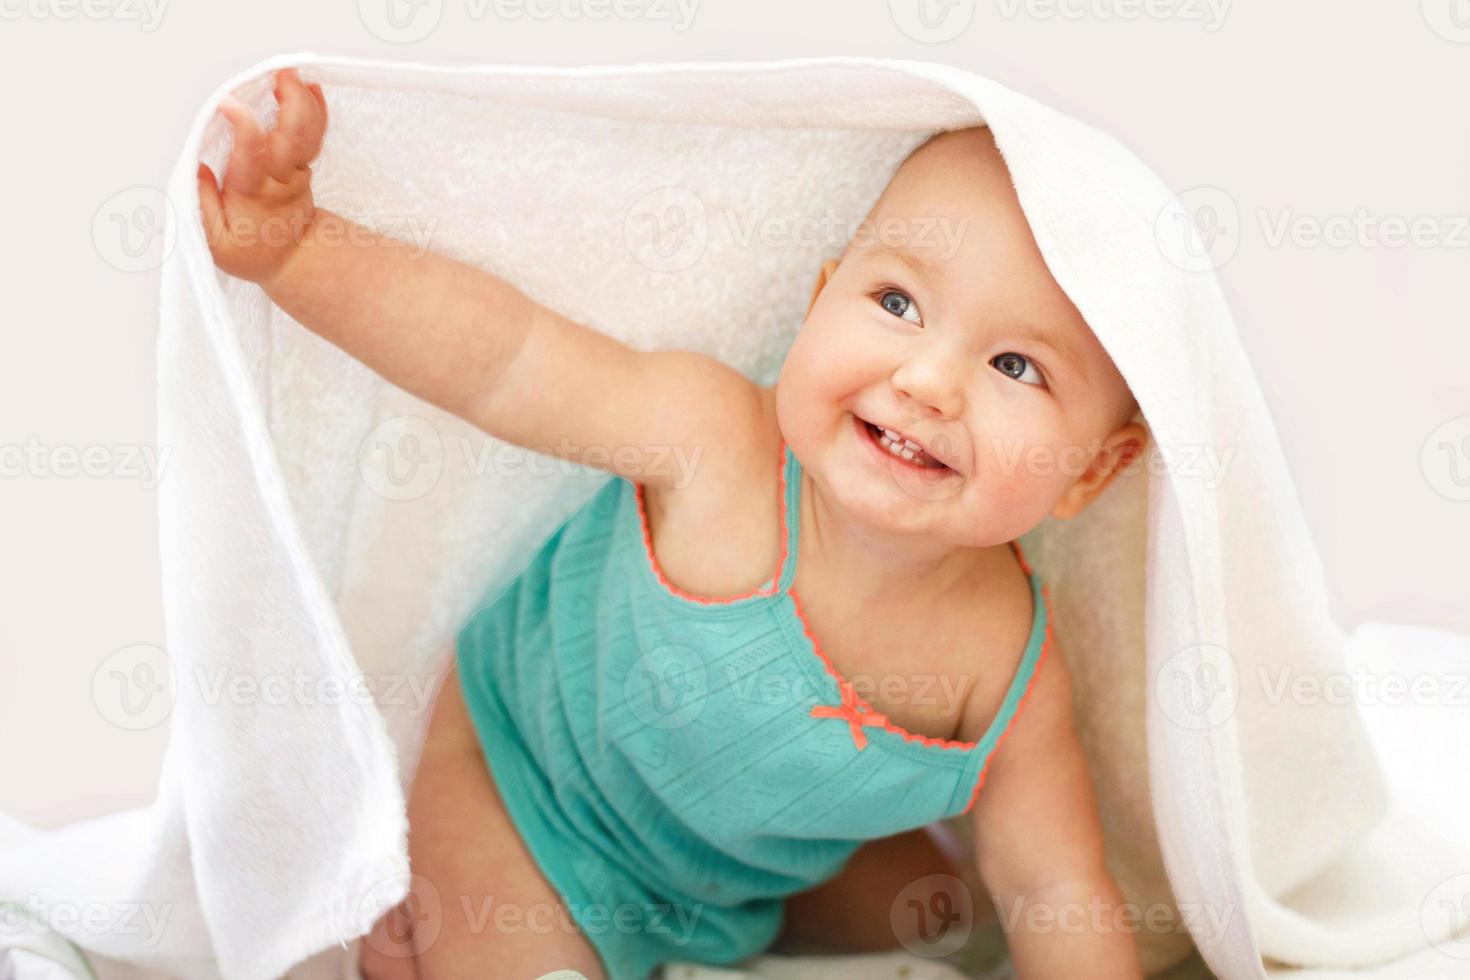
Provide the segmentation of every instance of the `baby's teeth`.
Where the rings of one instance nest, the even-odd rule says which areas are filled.
[[[923,448],[918,444],[903,437],[895,431],[882,428],[883,432],[890,442],[903,447],[913,454],[918,454],[923,453]]]
[[[895,431],[884,428],[882,431],[886,434],[891,441],[905,446],[911,450],[917,452],[922,452],[922,447],[911,440],[905,438]]]
[[[900,445],[887,435],[888,430],[883,430],[884,434],[882,439],[882,443],[889,451],[906,459],[912,461],[923,452],[921,450],[911,449],[906,445]]]

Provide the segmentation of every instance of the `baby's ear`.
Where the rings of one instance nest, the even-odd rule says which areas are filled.
[[[1149,438],[1148,430],[1138,423],[1128,422],[1106,438],[1089,463],[1087,468],[1060,498],[1050,515],[1058,519],[1068,519],[1079,513],[1098,497],[1119,473],[1142,454]]]
[[[839,264],[839,259],[832,258],[825,261],[819,270],[816,283],[808,304],[807,314],[808,316],[822,290]]]

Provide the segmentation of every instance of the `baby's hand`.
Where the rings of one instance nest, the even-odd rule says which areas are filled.
[[[316,213],[311,191],[309,165],[319,152],[327,123],[327,107],[319,84],[304,85],[294,68],[277,72],[275,92],[280,108],[275,128],[264,134],[248,107],[228,96],[219,108],[232,126],[234,143],[221,190],[211,170],[201,162],[198,172],[200,205],[206,237],[215,263],[228,274],[262,284],[268,283],[291,259]]]

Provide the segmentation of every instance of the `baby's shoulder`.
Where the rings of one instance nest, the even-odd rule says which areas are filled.
[[[728,428],[719,440],[694,448],[683,478],[668,486],[643,485],[640,492],[644,506],[645,530],[662,573],[673,584],[687,593],[710,598],[726,598],[753,590],[781,564],[783,502],[780,497],[782,435],[776,422],[771,389],[763,389],[754,414],[730,418]]]
[[[978,575],[957,598],[956,613],[961,622],[960,635],[966,636],[972,649],[967,653],[977,676],[987,678],[987,683],[973,683],[955,737],[964,741],[979,741],[997,716],[1032,639],[1034,629],[1046,630],[1048,626],[1035,623],[1035,602],[1043,600],[1033,594],[1031,578],[1014,557]],[[1025,695],[1024,710],[1049,717],[1059,705],[1053,703],[1060,692],[1069,698],[1065,666],[1056,655],[1054,628],[1042,636],[1043,647],[1041,659],[1035,666]],[[1039,708],[1035,701],[1049,702]]]

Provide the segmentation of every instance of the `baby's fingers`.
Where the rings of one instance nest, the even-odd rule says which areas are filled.
[[[197,171],[201,216],[207,242],[213,252],[217,250],[225,239],[225,216],[214,176],[208,166],[201,162]]]
[[[224,190],[248,195],[256,193],[260,189],[267,174],[264,136],[253,114],[243,103],[228,94],[220,101],[219,110],[231,124],[233,136],[233,147],[225,169]]]
[[[280,107],[276,127],[268,136],[268,166],[271,176],[282,182],[289,182],[314,159],[320,150],[325,121],[322,101],[302,83],[294,68],[277,73],[275,93]]]

